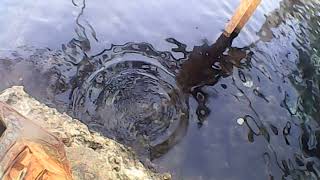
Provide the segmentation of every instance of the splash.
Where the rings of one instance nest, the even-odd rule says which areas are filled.
[[[150,45],[146,43],[128,43],[124,45],[115,45],[110,48],[98,54],[84,60],[87,63],[80,63],[79,69],[86,69],[85,73],[78,70],[75,81],[79,82],[73,89],[71,93],[71,108],[74,116],[80,119],[92,129],[102,133],[107,136],[114,138],[121,142],[128,144],[139,151],[146,150],[154,156],[158,156],[167,151],[169,147],[163,148],[164,144],[171,146],[177,143],[186,130],[188,121],[188,109],[185,95],[180,91],[175,79],[175,75],[176,61],[169,52],[161,52],[157,51]],[[155,147],[162,147],[161,152]],[[92,68],[86,68],[83,66],[89,66]],[[142,146],[144,150],[139,150]],[[152,148],[155,152],[150,152]]]

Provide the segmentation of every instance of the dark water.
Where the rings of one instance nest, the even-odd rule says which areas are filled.
[[[175,179],[318,179],[320,175],[320,148],[319,113],[320,85],[319,81],[320,67],[319,48],[320,2],[316,0],[282,0],[263,1],[257,11],[226,53],[225,58],[237,63],[222,65],[226,70],[198,85],[191,93],[185,93],[177,79],[194,46],[214,43],[239,2],[235,0],[221,1],[211,0],[185,2],[180,0],[156,2],[150,1],[61,1],[25,1],[5,0],[0,2],[0,77],[0,90],[15,85],[24,85],[27,92],[40,101],[80,119],[91,129],[133,147],[147,165],[150,158],[156,170],[173,172]]]

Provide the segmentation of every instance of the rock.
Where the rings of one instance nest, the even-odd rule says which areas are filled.
[[[74,179],[83,180],[110,180],[118,179],[129,180],[148,180],[167,179],[172,176],[168,174],[163,175],[155,173],[143,166],[143,165],[132,151],[122,145],[95,132],[90,132],[87,126],[78,120],[72,118],[66,114],[62,113],[39,102],[24,92],[23,87],[19,86],[14,86],[14,87],[7,89],[0,93],[0,100],[7,103],[23,115],[27,117],[34,122],[60,138],[65,145],[67,157],[70,162]]]
[[[164,174],[163,175],[163,180],[171,180],[172,179],[171,174],[167,173],[166,173]]]

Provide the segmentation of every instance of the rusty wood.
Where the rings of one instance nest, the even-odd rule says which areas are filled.
[[[236,32],[240,32],[240,31],[246,23],[250,18],[256,9],[259,4],[260,4],[261,0],[241,0],[241,2],[236,11],[232,17],[230,21],[225,28],[224,33],[227,37],[230,37],[231,34],[236,31]]]

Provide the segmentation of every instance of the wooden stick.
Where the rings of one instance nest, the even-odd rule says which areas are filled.
[[[225,52],[227,48],[231,47],[233,41],[237,36],[240,31],[252,15],[262,0],[242,0],[240,4],[230,21],[227,25],[224,31],[215,42],[215,43],[208,47],[203,46],[194,48],[188,60],[182,66],[181,70],[177,76],[177,80],[179,85],[184,92],[190,92],[193,87],[199,87],[205,84],[213,85],[218,81],[219,76],[227,76],[229,72],[228,68],[231,63],[227,61],[226,57],[223,57],[223,53]],[[225,66],[224,70],[217,72],[219,73],[213,71],[212,66],[215,62],[223,63]],[[240,62],[241,58],[236,59]]]
[[[237,9],[236,10],[230,21],[225,28],[224,33],[227,37],[231,37],[229,36],[234,32],[235,32],[239,33],[240,31],[246,23],[250,18],[258,6],[260,4],[261,0],[241,0],[241,2]]]

